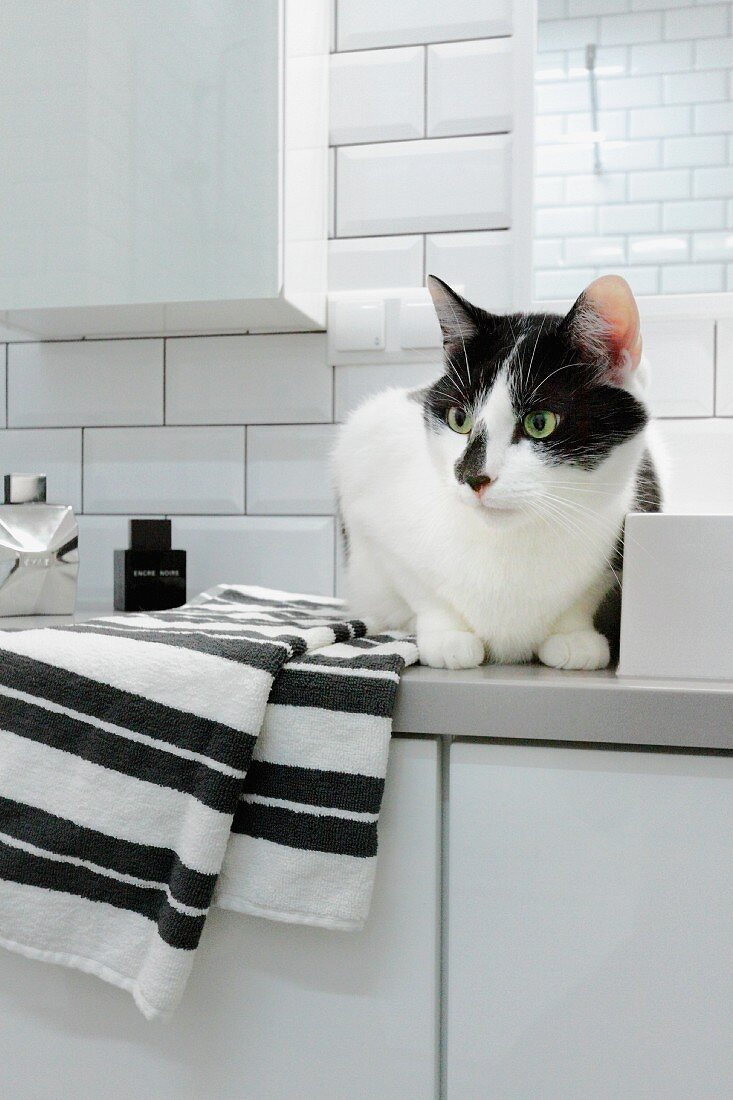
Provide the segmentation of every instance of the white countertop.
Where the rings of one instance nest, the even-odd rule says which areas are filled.
[[[407,669],[401,679],[393,725],[394,733],[437,735],[497,739],[565,742],[733,751],[733,681],[667,680],[619,678],[613,669],[593,672],[555,670],[538,665],[486,665],[476,669],[456,671],[438,670],[420,666]],[[81,605],[73,616],[0,617],[0,629],[14,630],[67,625],[97,616],[116,614],[108,605]]]

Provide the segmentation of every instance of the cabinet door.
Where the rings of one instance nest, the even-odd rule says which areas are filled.
[[[733,760],[729,758],[638,752],[467,744],[452,747],[450,778],[448,1001],[448,1100],[494,1100],[540,1098],[544,1100],[668,1100],[733,1096]]]
[[[363,933],[345,933],[288,925],[216,910],[211,914],[184,1000],[169,1025],[146,1022],[127,995],[87,975],[0,952],[0,1095],[18,1100],[77,1100],[81,1098],[178,1100],[429,1100],[434,1095],[436,1058],[437,890],[437,752],[435,742],[396,739],[392,748],[384,811],[380,824],[380,857],[372,912]]]
[[[0,19],[0,310],[8,324],[41,335],[69,335],[311,328],[321,326],[325,285],[327,164],[326,80],[328,11],[325,0],[208,0],[196,3],[165,0],[91,0],[57,3],[2,0]]]

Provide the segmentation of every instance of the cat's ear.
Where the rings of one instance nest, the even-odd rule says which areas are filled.
[[[477,310],[436,276],[428,275],[427,285],[433,301],[443,336],[443,344],[450,355],[450,349],[462,348],[477,332]]]
[[[639,365],[642,353],[642,344],[639,311],[631,289],[625,279],[616,275],[607,275],[594,280],[578,298],[564,322],[570,340],[585,358],[596,365],[608,381],[621,386],[625,384]]]

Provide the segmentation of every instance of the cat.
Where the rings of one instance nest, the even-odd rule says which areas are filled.
[[[334,454],[335,481],[346,546],[346,596],[351,611],[375,632],[389,629],[415,631],[421,663],[438,668],[472,668],[484,662],[513,663],[534,660],[562,669],[600,669],[610,663],[609,637],[597,627],[599,613],[618,592],[624,517],[630,511],[661,511],[661,489],[648,438],[649,412],[644,394],[647,373],[637,305],[627,282],[612,274],[592,281],[565,316],[541,313],[497,315],[474,306],[433,275],[428,282],[443,336],[443,374],[423,390],[390,389],[369,399],[342,426]]]

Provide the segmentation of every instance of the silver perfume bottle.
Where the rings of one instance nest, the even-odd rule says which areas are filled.
[[[78,526],[71,507],[46,503],[46,476],[36,474],[9,474],[4,478],[4,504],[0,505],[0,616],[12,616],[42,614],[72,614],[75,604],[79,561],[78,548]]]

